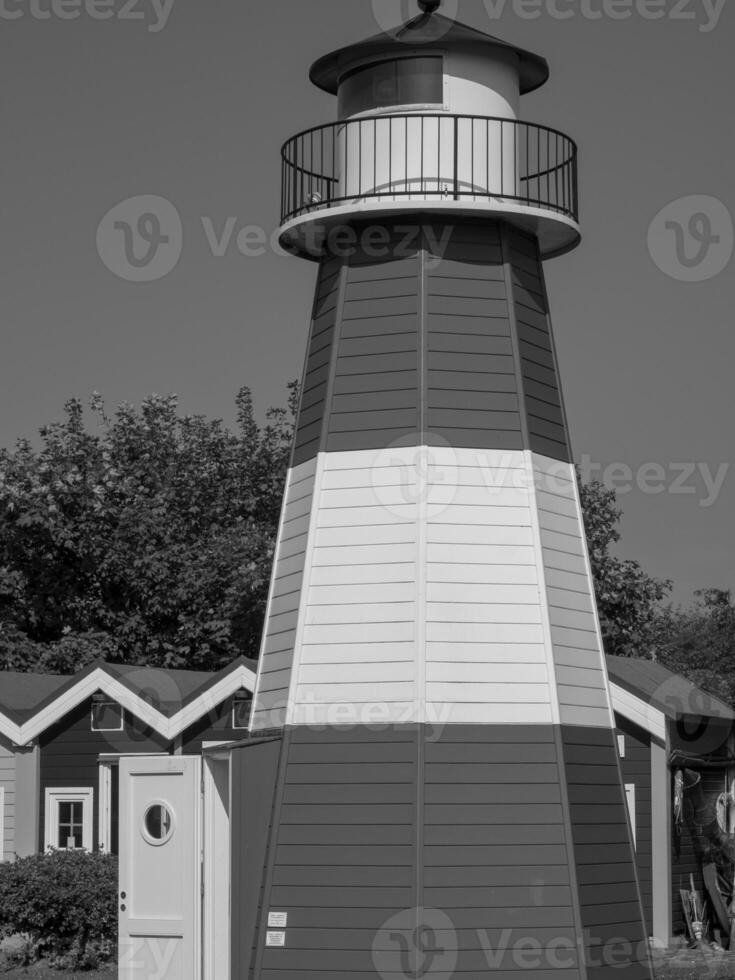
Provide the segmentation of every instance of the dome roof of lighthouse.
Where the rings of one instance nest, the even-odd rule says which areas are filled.
[[[346,73],[357,66],[391,57],[410,55],[412,49],[418,54],[428,51],[445,52],[449,50],[474,52],[490,57],[509,56],[518,60],[521,95],[530,92],[545,84],[549,76],[548,63],[544,58],[476,29],[436,13],[424,13],[390,32],[384,32],[326,55],[316,61],[310,71],[311,82],[330,94],[336,94],[341,80]]]

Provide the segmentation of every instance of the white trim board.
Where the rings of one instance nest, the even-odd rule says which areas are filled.
[[[29,744],[51,725],[100,690],[169,741],[174,739],[208,712],[242,688],[253,691],[256,677],[251,669],[242,664],[169,718],[159,711],[102,668],[97,668],[61,694],[22,725],[15,724],[0,713],[0,732],[17,745],[22,746]]]
[[[645,730],[660,741],[664,741],[666,737],[666,717],[664,713],[613,682],[610,685],[613,710],[622,716]]]

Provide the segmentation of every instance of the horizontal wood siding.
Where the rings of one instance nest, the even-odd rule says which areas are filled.
[[[539,943],[540,976],[552,975],[560,980],[577,980],[580,976],[576,952],[576,936],[569,868],[571,857],[565,828],[559,766],[553,728],[547,725],[450,725],[438,733],[424,729],[422,864],[423,887],[421,906],[443,910],[449,915],[461,940],[456,976],[516,976],[522,965],[512,947],[523,940]],[[557,959],[553,951],[563,942],[569,945]],[[495,954],[491,971],[486,947]],[[567,966],[559,970],[558,960]]]
[[[506,259],[509,263],[519,352],[530,448],[534,452],[557,460],[572,461],[563,409],[560,381],[554,352],[543,271],[536,239],[513,230],[506,239]]]
[[[627,955],[624,973],[626,980],[650,980],[646,934],[643,921],[624,794],[613,730],[566,726],[561,729],[582,926],[584,930],[589,980],[610,980],[621,975],[620,952],[621,940],[629,944],[632,952]]]
[[[291,722],[312,723],[333,705],[352,705],[358,717],[363,705],[383,705],[394,715],[405,710],[415,699],[414,679],[416,603],[418,493],[413,465],[415,450],[395,449],[385,452],[373,451],[329,453],[324,458],[309,582],[305,597],[305,619],[294,686]]]
[[[636,862],[647,928],[647,935],[653,935],[653,875],[652,854],[653,840],[651,744],[651,738],[649,733],[623,718],[616,716],[617,734],[624,739],[625,749],[621,761],[624,783],[635,785],[636,819]],[[666,828],[658,828],[657,833],[663,833]]]
[[[326,976],[374,976],[373,945],[377,933],[390,917],[417,906],[415,858],[417,733],[411,730],[376,732],[365,730],[316,732],[303,728],[290,732],[282,802],[274,832],[275,848],[271,887],[263,910],[259,940],[264,947],[267,911],[288,912],[286,948],[263,948],[261,977],[278,980],[296,976],[321,980]]]
[[[332,257],[322,261],[317,282],[309,340],[300,396],[300,403],[293,450],[292,466],[297,467],[315,457],[318,453],[324,420],[329,378],[331,350],[333,344],[342,271],[342,260]]]
[[[428,236],[425,263],[425,327],[426,403],[424,428],[428,445],[491,449],[521,450],[522,446],[521,422],[507,292],[504,276],[499,226],[458,225],[453,228],[451,238],[443,240],[441,248],[430,248]]]
[[[381,448],[407,437],[413,443],[419,427],[418,358],[420,311],[420,276],[419,237],[404,250],[402,235],[394,234],[386,248],[389,254],[381,258],[372,258],[359,250],[347,260],[344,298],[337,330],[338,337],[326,448],[328,452]]]
[[[532,498],[524,479],[526,465],[522,451],[484,450],[480,455],[466,450],[432,449],[433,466],[427,475],[426,686],[427,705],[432,717],[446,718],[452,723],[551,723],[553,691],[546,660],[541,601],[536,570],[531,514]]]
[[[593,725],[610,728],[611,715],[602,646],[595,615],[593,584],[586,564],[583,522],[576,495],[576,477],[572,465],[533,454],[537,506],[551,635],[562,724]]]
[[[38,831],[39,848],[43,851],[45,840],[45,792],[47,788],[73,788],[91,787],[94,791],[94,847],[98,847],[99,755],[106,753],[126,753],[165,752],[171,750],[168,742],[128,712],[124,712],[125,730],[121,732],[92,732],[91,727],[91,698],[69,712],[61,721],[47,729],[39,738],[40,752],[40,815]]]
[[[279,727],[285,722],[286,706],[291,676],[312,507],[317,462],[315,457],[290,470],[287,479],[272,580],[261,649],[258,679],[255,693],[252,727],[255,731]]]
[[[15,855],[15,799],[16,777],[15,754],[10,744],[5,740],[4,736],[0,736],[0,787],[3,791],[4,803],[3,809],[0,813],[0,833],[2,833],[2,856],[4,860],[11,860]]]
[[[258,923],[262,916],[263,898],[270,840],[273,832],[275,795],[282,741],[274,739],[245,746],[234,750],[231,755],[231,825],[234,830],[231,836],[231,976],[240,980],[248,980],[252,973],[257,945],[256,940]]]
[[[387,969],[399,934],[412,935],[411,910],[433,909],[445,916],[442,937],[457,946],[457,961],[450,972],[469,977],[492,975],[508,980],[524,971],[522,952],[533,942],[538,965],[525,971],[557,980],[611,980],[622,971],[603,964],[604,955],[620,958],[620,941],[629,942],[635,951],[623,974],[633,980],[651,980],[612,732],[537,725],[457,725],[438,731],[427,726],[395,726],[383,729],[286,730],[278,787],[267,786],[254,823],[250,859],[238,858],[232,931],[243,938],[237,976],[248,977],[245,960],[251,953],[251,922],[258,906],[254,977],[281,980],[330,976],[368,977]],[[269,912],[287,913],[285,947],[266,945]],[[239,774],[234,779],[236,805],[244,812],[246,790]],[[271,797],[276,802],[267,849],[263,840]],[[586,972],[577,959],[580,947],[586,954]],[[264,863],[266,886],[261,900]]]

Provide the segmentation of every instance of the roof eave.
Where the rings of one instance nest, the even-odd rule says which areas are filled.
[[[446,53],[452,50],[471,51],[487,55],[492,50],[496,57],[515,58],[518,64],[521,94],[528,94],[543,86],[549,78],[550,70],[546,59],[501,41],[476,39],[457,42],[438,40],[420,43],[399,42],[387,36],[384,41],[370,40],[364,43],[348,46],[320,58],[311,66],[309,77],[314,85],[329,94],[336,95],[342,78],[348,72],[364,63],[394,56],[399,52],[401,57],[416,55],[426,52]]]

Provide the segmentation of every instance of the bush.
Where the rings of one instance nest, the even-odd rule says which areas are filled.
[[[112,957],[116,948],[118,923],[117,910],[118,870],[116,856],[63,849],[20,859],[14,862],[0,865],[0,935],[22,934],[28,938],[20,954],[26,962],[46,957],[53,966],[69,969],[93,968]]]

